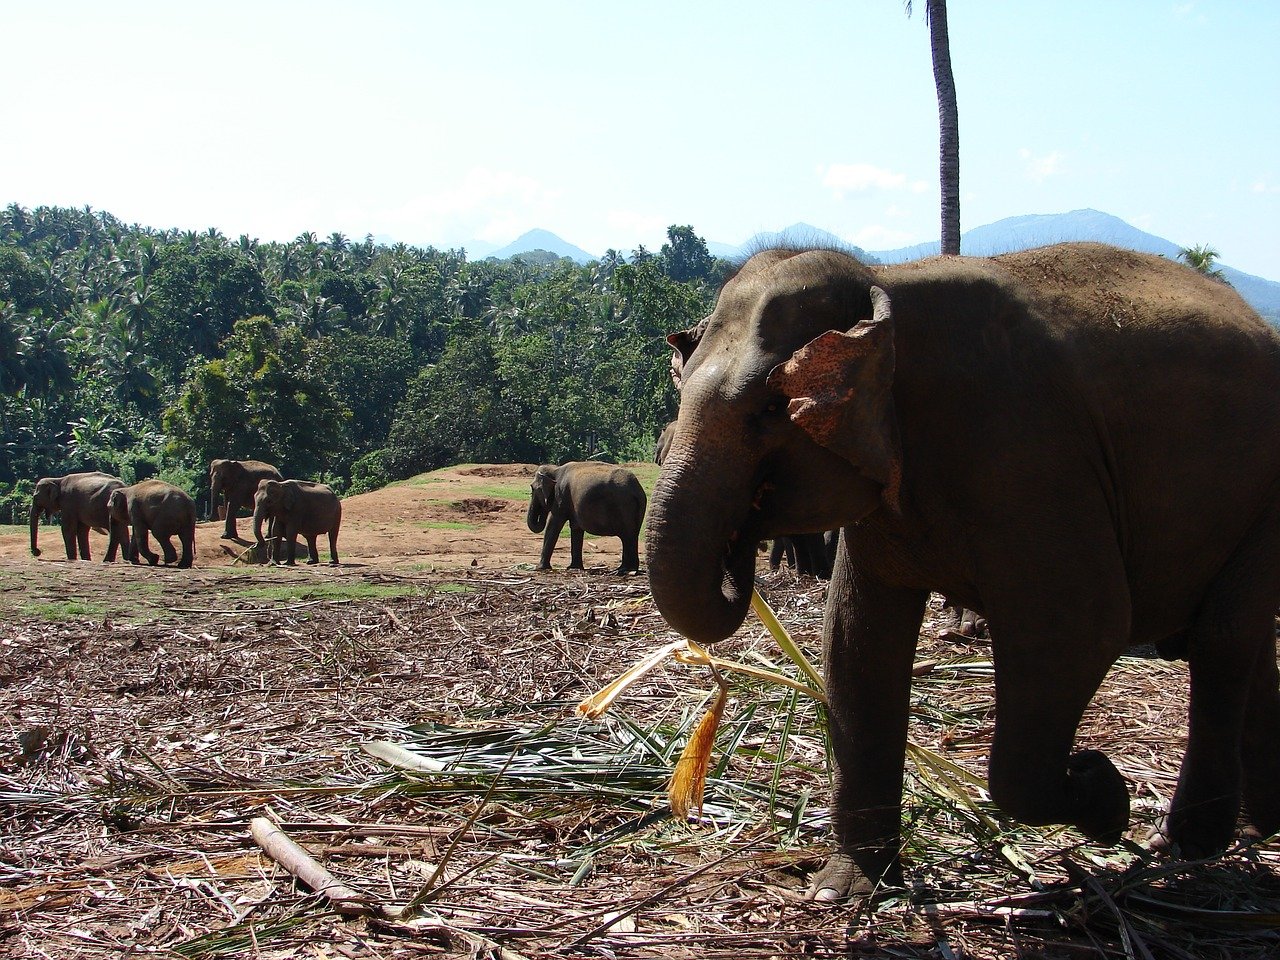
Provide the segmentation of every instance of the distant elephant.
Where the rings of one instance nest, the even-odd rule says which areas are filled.
[[[757,254],[723,287],[713,313],[695,329],[668,338],[682,355],[681,407],[675,437],[654,491],[647,536],[647,565],[655,604],[673,629],[704,645],[734,633],[750,605],[757,542],[777,535],[843,527],[823,625],[838,850],[810,887],[811,897],[834,900],[902,883],[902,786],[913,656],[931,590],[987,617],[995,674],[995,725],[988,766],[989,795],[1010,815],[1029,824],[1072,824],[1090,839],[1114,844],[1128,826],[1129,796],[1124,779],[1101,751],[1073,752],[1076,726],[1112,662],[1131,644],[1151,643],[1187,658],[1190,676],[1189,739],[1160,841],[1193,859],[1223,851],[1239,819],[1265,837],[1280,829],[1280,695],[1275,626],[1280,590],[1280,336],[1229,287],[1171,260],[1093,244],[1066,244],[985,259],[946,257],[872,269],[839,252],[775,250]]]
[[[262,534],[263,521],[274,520],[274,531],[286,548],[286,565],[295,565],[297,538],[301,534],[306,540],[309,551],[308,564],[318,564],[317,537],[322,534],[328,534],[330,565],[338,565],[337,541],[343,512],[340,498],[326,484],[297,480],[268,480],[260,481],[254,500],[254,532],[259,558],[265,562],[268,558],[268,544]]]
[[[639,572],[638,538],[645,514],[647,499],[641,483],[632,472],[614,465],[594,462],[571,462],[560,466],[539,465],[532,482],[530,503],[527,514],[527,525],[532,533],[544,533],[543,545],[538,569],[551,569],[551,556],[565,523],[569,523],[571,535],[571,561],[568,569],[583,569],[583,540],[586,533],[601,536],[619,536],[622,544],[622,560],[617,573]]]
[[[77,547],[80,560],[91,560],[88,535],[90,528],[104,534],[109,530],[108,501],[112,491],[125,485],[120,479],[102,472],[81,472],[63,476],[42,478],[37,481],[30,509],[30,549],[33,556],[39,557],[42,553],[38,547],[38,527],[40,516],[50,519],[54,513],[60,513],[61,527],[67,560],[77,560]]]
[[[770,570],[778,570],[784,557],[796,573],[824,580],[830,579],[834,557],[834,543],[829,533],[809,533],[774,538],[770,553]],[[828,554],[828,543],[831,548]]]
[[[671,441],[674,435],[676,423],[673,421],[665,425],[655,443],[653,458],[654,462],[661,465],[664,461],[671,444]]]
[[[160,558],[150,548],[149,535],[154,535],[161,546],[166,564],[177,562],[178,568],[189,568],[193,565],[196,516],[195,500],[180,488],[156,479],[148,479],[133,485],[114,490],[109,498],[110,536],[107,561],[114,560],[117,547],[121,549],[125,560],[137,564],[142,556],[151,565],[156,565]],[[176,535],[183,547],[180,559],[171,540]]]
[[[271,464],[256,460],[213,459],[209,465],[211,518],[218,518],[218,501],[220,493],[225,496],[225,524],[221,539],[238,539],[236,518],[240,508],[252,506],[260,481],[268,479],[279,481],[283,479],[279,470]]]

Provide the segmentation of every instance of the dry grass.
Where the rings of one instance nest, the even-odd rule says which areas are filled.
[[[527,577],[480,569],[460,578],[390,576],[369,571],[301,573],[317,588],[337,578],[347,589],[300,602],[268,593],[251,597],[255,574],[155,577],[150,618],[40,620],[13,616],[0,627],[0,707],[7,724],[0,764],[0,956],[96,958],[143,952],[186,957],[662,956],[742,959],[785,955],[929,958],[1269,958],[1280,956],[1280,846],[1274,839],[1203,866],[1146,860],[1138,845],[1097,849],[1070,831],[1036,831],[1004,821],[980,790],[991,723],[991,679],[986,647],[948,640],[942,611],[932,611],[919,656],[935,665],[916,680],[912,739],[924,749],[908,772],[908,890],[866,913],[805,903],[805,879],[827,853],[825,750],[813,701],[772,688],[736,686],[720,731],[701,824],[675,823],[662,798],[674,757],[714,688],[703,672],[674,664],[647,677],[599,723],[575,719],[573,705],[668,636],[640,578],[555,574]],[[1134,838],[1142,838],[1172,790],[1186,725],[1184,667],[1136,658],[1119,664],[1086,719],[1081,742],[1107,751],[1135,788]],[[296,884],[249,836],[251,819],[268,817],[361,898],[354,916]],[[763,592],[811,656],[820,627],[822,587],[782,574],[767,581]],[[757,623],[714,651],[738,659],[783,660]],[[73,571],[75,592],[93,594],[94,571]],[[92,599],[112,608],[110,581]]]

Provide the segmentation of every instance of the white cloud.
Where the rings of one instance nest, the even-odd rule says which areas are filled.
[[[824,187],[830,188],[839,200],[848,192],[861,192],[871,190],[893,191],[906,189],[916,193],[924,192],[929,186],[921,181],[908,181],[907,175],[865,163],[851,164],[833,164],[817,168]]]
[[[1259,179],[1253,183],[1251,188],[1252,192],[1261,194],[1276,193],[1280,193],[1280,186],[1270,185],[1264,180]]]
[[[1024,175],[1036,182],[1041,182],[1061,171],[1063,156],[1056,151],[1040,156],[1036,156],[1028,149],[1024,148],[1019,150],[1019,157],[1025,162]]]

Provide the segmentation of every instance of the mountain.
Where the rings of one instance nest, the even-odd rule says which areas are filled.
[[[598,255],[593,255],[546,230],[534,229],[525,233],[509,244],[491,252],[487,256],[502,260],[521,254],[543,249],[560,257],[567,257],[582,265],[599,259]]]

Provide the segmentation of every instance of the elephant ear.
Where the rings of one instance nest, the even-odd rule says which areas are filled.
[[[853,464],[863,475],[882,486],[882,501],[895,513],[900,513],[901,453],[892,400],[894,369],[894,329],[888,293],[875,286],[869,288],[874,314],[846,332],[828,330],[795,352],[788,360],[772,369],[767,381],[771,389],[788,398],[788,417],[815,441]]]
[[[298,495],[298,489],[296,485],[290,484],[282,484],[283,488],[281,497],[282,505],[287,509],[291,510],[296,506]]]
[[[678,392],[682,386],[683,367],[697,347],[705,331],[708,320],[704,319],[694,327],[667,335],[666,340],[673,350],[673,355],[671,359],[671,378]]]

